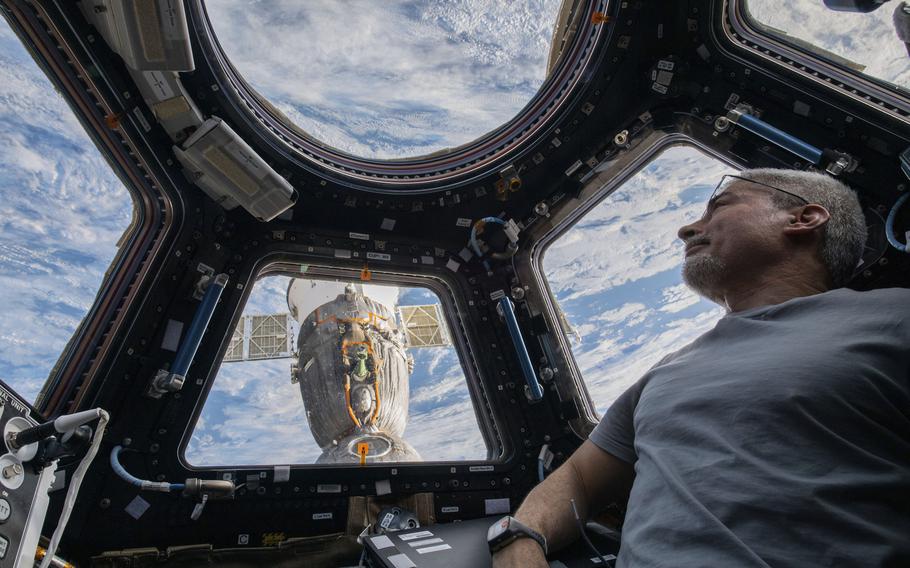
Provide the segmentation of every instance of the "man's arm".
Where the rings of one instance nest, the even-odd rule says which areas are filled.
[[[580,517],[585,520],[593,513],[597,513],[613,502],[623,504],[627,502],[634,475],[634,466],[601,449],[587,439],[566,462],[532,490],[516,513],[515,518],[546,537],[549,550],[556,550],[575,540],[579,535],[570,500],[574,499]],[[517,540],[494,555],[495,568],[547,566],[542,549],[533,539],[522,538]]]

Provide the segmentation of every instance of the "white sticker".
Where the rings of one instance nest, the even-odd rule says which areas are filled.
[[[158,2],[159,22],[159,29],[162,31],[165,38],[172,41],[181,39],[184,36],[180,33],[184,29],[177,17],[179,9],[175,9],[172,2]]]
[[[279,466],[275,466],[273,475],[273,479],[275,483],[283,483],[288,481],[290,476],[290,465],[281,465]]]
[[[583,162],[580,160],[576,160],[565,172],[565,176],[570,176],[574,174],[581,166],[582,168]]]
[[[661,70],[671,71],[675,68],[675,63],[671,61],[661,60],[657,63],[657,68]]]
[[[385,514],[381,522],[380,521],[380,526],[384,529],[388,529],[395,517],[393,513],[390,512]]]
[[[392,231],[396,224],[396,219],[383,218],[380,228],[383,230]]]
[[[368,252],[366,254],[367,259],[374,260],[391,261],[391,255],[386,253]]]
[[[434,538],[424,539],[408,542],[411,547],[416,548],[428,545],[443,543],[443,539],[436,537]]]
[[[501,498],[497,499],[484,499],[485,515],[491,515],[509,513],[510,511],[510,498]]]
[[[429,531],[425,530],[412,533],[398,535],[402,541],[407,541],[429,537],[431,537],[434,535]]]
[[[391,485],[389,480],[380,480],[375,482],[376,495],[379,496],[386,495],[391,493]]]
[[[426,265],[430,265],[434,264],[434,258],[431,256],[421,256],[421,263]]]
[[[327,512],[325,513],[315,513],[312,515],[312,519],[315,520],[329,520],[333,519],[333,513],[331,512]]]
[[[652,90],[662,94],[666,94],[668,92],[668,88],[667,87],[656,82],[652,84]]]
[[[461,510],[459,506],[447,506],[441,508],[441,512],[444,513],[457,513]]]
[[[472,223],[471,219],[463,218],[458,218],[456,222],[456,226],[461,227],[469,227],[473,224]]]
[[[152,129],[150,124],[144,115],[140,107],[136,107],[133,109],[133,113],[145,132],[148,132]]]
[[[460,263],[459,263],[453,259],[449,259],[447,263],[446,264],[446,268],[454,272],[458,271],[460,267]]]
[[[490,294],[490,299],[495,301],[500,299],[504,297],[505,295],[505,291],[503,290],[497,290],[499,291],[495,291]]]
[[[495,470],[494,466],[490,465],[482,465],[478,466],[469,466],[469,472],[490,472]]]
[[[394,545],[390,538],[385,535],[380,535],[371,538],[371,541],[377,550],[381,550],[386,548],[393,547]]]
[[[349,237],[353,239],[364,240],[369,240],[371,235],[362,233],[350,232]]]
[[[417,550],[418,553],[421,554],[436,552],[444,550],[451,549],[451,546],[447,544],[442,544],[434,546],[418,549]]]
[[[142,74],[146,82],[158,98],[158,102],[173,98],[175,93],[170,83],[165,75],[160,71],[144,71]]]
[[[245,545],[249,544],[249,534],[239,534],[238,537],[238,545]]]
[[[341,493],[342,487],[340,484],[318,484],[317,487],[317,493]]]
[[[176,352],[179,346],[179,342],[182,334],[184,323],[180,321],[169,319],[167,323],[163,339],[162,338],[161,348],[168,351]]]
[[[130,516],[137,520],[149,509],[150,503],[143,499],[141,496],[137,495],[127,506],[125,510]]]
[[[408,556],[403,553],[387,557],[387,560],[392,564],[393,568],[416,568],[416,565],[412,562]]]
[[[459,253],[459,257],[463,259],[466,262],[470,260],[473,256],[473,253],[467,248],[463,248]]]
[[[335,259],[336,258],[350,259],[352,255],[350,250],[336,249],[334,252]]]

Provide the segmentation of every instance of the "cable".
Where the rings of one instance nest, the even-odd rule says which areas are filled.
[[[44,558],[41,563],[40,568],[48,568],[53,560],[60,540],[64,531],[75,503],[76,497],[87,470],[98,451],[105,429],[110,417],[106,411],[99,409],[100,416],[96,431],[88,451],[72,475],[71,483],[66,495],[60,519],[47,548]]]
[[[894,232],[894,224],[899,210],[910,198],[910,192],[907,192],[898,199],[890,211],[886,220],[885,227],[885,231],[887,239],[890,244],[901,252],[910,253],[910,242],[905,244],[900,242],[897,238]]]
[[[542,447],[538,457],[538,473],[539,481],[543,482],[545,478],[545,463],[547,459],[547,455],[549,452],[549,445],[545,443]]]
[[[181,491],[185,489],[185,484],[181,483],[157,482],[139,479],[128,473],[119,461],[119,455],[124,449],[119,444],[112,449],[110,456],[110,464],[114,472],[125,481],[133,485],[138,487],[142,490],[168,492]]]
[[[570,500],[571,505],[578,529],[579,529],[581,536],[584,541],[596,557],[600,558],[605,567],[609,565],[607,560],[596,548],[587,535],[584,526],[578,513],[574,498]]]

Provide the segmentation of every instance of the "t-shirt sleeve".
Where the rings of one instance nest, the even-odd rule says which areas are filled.
[[[642,381],[638,381],[616,399],[602,418],[589,437],[592,442],[603,450],[628,463],[633,464],[637,461],[637,455],[634,449],[634,437],[633,414],[642,389]]]

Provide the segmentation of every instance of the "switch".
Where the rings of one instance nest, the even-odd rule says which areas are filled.
[[[5,558],[8,550],[9,545],[9,541],[5,536],[0,535],[0,559]]]
[[[11,507],[8,501],[4,498],[0,498],[0,523],[4,523],[10,518],[11,512]]]

